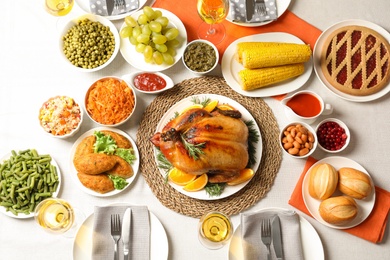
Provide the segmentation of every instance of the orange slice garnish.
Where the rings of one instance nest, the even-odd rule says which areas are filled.
[[[222,104],[220,105],[219,105],[216,107],[222,110],[235,110],[235,108],[227,104]]]
[[[201,190],[205,187],[208,182],[208,175],[206,174],[202,174],[194,180],[189,183],[182,188],[186,191],[192,192]]]
[[[249,180],[254,176],[254,171],[250,168],[246,168],[242,170],[241,170],[239,174],[235,179],[228,182],[226,183],[231,186],[232,186],[240,184]]]
[[[194,180],[198,176],[191,174],[189,174],[174,167],[169,171],[168,176],[169,180],[178,185],[183,186],[187,185],[189,183]]]
[[[218,100],[214,100],[210,102],[203,108],[207,111],[210,112],[214,110],[217,106],[219,102]]]

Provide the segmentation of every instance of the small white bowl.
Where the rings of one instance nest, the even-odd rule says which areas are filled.
[[[108,77],[103,77],[95,81],[88,89],[86,93],[84,101],[84,105],[86,113],[91,120],[97,124],[101,126],[114,127],[121,125],[128,121],[132,115],[133,115],[136,108],[137,102],[136,93],[135,91],[128,81],[118,77],[112,76],[106,76]],[[88,100],[90,92],[95,88],[97,83],[99,82],[103,82],[110,79],[112,79],[118,82],[122,82],[126,84],[126,86],[131,92],[131,96],[133,99],[133,105],[131,111],[127,114],[126,118],[124,118],[120,121],[112,123],[98,122],[90,113],[90,108],[88,104]],[[103,102],[99,102],[100,105]],[[109,109],[112,110],[112,108]]]
[[[318,141],[318,146],[323,150],[330,153],[337,153],[343,151],[349,145],[351,136],[350,137],[350,132],[348,127],[345,123],[338,119],[334,118],[329,118],[322,121],[317,125],[316,130],[315,130]],[[319,131],[321,126],[322,125],[326,123],[335,123],[339,125],[340,127],[344,129],[345,133],[345,142],[342,147],[339,148],[334,150],[328,149],[324,147],[325,145],[323,140],[321,139]],[[338,126],[329,125],[329,127],[336,127]],[[341,138],[343,138],[342,135]],[[323,143],[323,145],[320,144]]]
[[[285,126],[280,133],[279,138],[279,142],[282,149],[285,153],[294,158],[306,158],[312,154],[315,150],[317,146],[318,142],[317,137],[313,128],[309,125],[305,123],[301,122],[292,122]],[[294,126],[298,126],[298,125],[302,126],[308,130],[311,134],[310,140],[312,137],[313,141],[311,147],[308,152],[302,155],[297,154],[293,154],[287,150],[291,147],[285,146],[285,141],[283,139],[288,138],[285,132],[288,131],[289,127]],[[306,144],[305,143],[309,141],[305,142],[305,138],[300,138],[298,134],[291,131],[290,133],[293,141],[292,144],[295,140],[296,142]],[[309,140],[309,136],[308,134],[306,139]],[[298,148],[298,150],[302,150],[304,148]]]
[[[85,14],[83,15],[72,19],[67,22],[63,28],[60,34],[59,41],[59,47],[61,55],[65,62],[75,69],[80,71],[87,72],[92,72],[97,71],[104,68],[112,62],[116,56],[119,50],[120,46],[120,37],[118,31],[113,23],[109,20],[101,16],[90,14]],[[63,38],[67,33],[69,29],[78,24],[78,20],[79,21],[84,19],[88,19],[94,22],[99,22],[104,25],[109,27],[110,31],[113,33],[115,40],[115,46],[114,51],[110,58],[103,64],[97,67],[91,69],[79,67],[71,63],[64,53],[63,50],[64,43]]]
[[[38,117],[40,125],[43,129],[46,134],[53,137],[61,139],[65,139],[74,136],[78,132],[81,127],[83,120],[83,110],[80,103],[73,98],[64,95],[62,96],[56,96],[49,99],[43,103],[39,111],[39,115]],[[71,131],[66,134],[57,134],[53,131],[56,125],[60,124],[61,117],[63,116],[63,113],[59,114],[60,111],[54,112],[53,110],[56,106],[58,109],[58,102],[64,98],[69,99],[73,100],[73,101],[72,112],[76,114],[76,119],[77,125],[75,128],[71,126]],[[79,117],[77,119],[77,115],[76,111],[80,112],[79,113]],[[69,113],[69,108],[65,110]],[[49,110],[46,113],[45,110]],[[50,106],[53,105],[53,107]]]
[[[168,76],[163,73],[159,72],[134,72],[134,73],[123,75],[121,78],[125,80],[137,91],[142,93],[151,94],[157,94],[165,91],[174,87],[174,83],[172,79]],[[165,87],[158,90],[152,90],[150,91],[146,90],[142,90],[137,87],[135,83],[135,78],[140,75],[142,75],[143,74],[152,74],[157,76],[161,78],[165,81]]]
[[[201,76],[210,73],[217,65],[219,61],[219,53],[217,47],[212,43],[206,40],[202,40],[198,39],[200,40],[195,40],[188,43],[184,51],[182,58],[183,63],[186,68],[190,71],[196,75]],[[198,44],[206,44],[210,46],[211,46],[214,51],[215,57],[215,63],[206,70],[196,70],[193,68],[191,68],[188,61],[189,61],[192,55],[189,54],[188,49],[188,48]],[[203,54],[205,50],[206,51],[203,47],[200,50]],[[203,57],[206,55],[201,55],[195,60],[199,60],[199,57]]]

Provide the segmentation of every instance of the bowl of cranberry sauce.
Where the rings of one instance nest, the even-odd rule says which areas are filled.
[[[335,118],[329,118],[324,120],[319,123],[316,129],[316,133],[318,141],[318,146],[323,150],[330,153],[336,153],[344,150],[348,145],[350,141],[350,132],[346,124],[340,120]]]
[[[164,74],[160,72],[137,72],[122,76],[122,78],[128,81],[136,91],[143,93],[150,94],[157,94],[173,87],[174,84],[171,78]]]

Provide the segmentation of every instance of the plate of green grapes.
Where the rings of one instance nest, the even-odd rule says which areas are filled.
[[[187,43],[187,33],[184,25],[178,17],[167,10],[145,6],[144,8],[126,17],[123,24],[120,29],[121,44],[120,51],[125,60],[134,67],[140,70],[154,72],[162,71],[168,69],[181,59]]]

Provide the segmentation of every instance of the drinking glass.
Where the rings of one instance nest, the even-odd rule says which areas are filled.
[[[229,0],[197,0],[197,10],[199,15],[204,22],[201,23],[198,29],[198,37],[201,39],[207,40],[215,44],[219,43],[225,38],[226,32],[224,25],[221,23],[226,17],[228,13],[229,9]]]
[[[198,226],[198,237],[201,244],[207,248],[212,249],[218,249],[223,247],[229,241],[232,236],[233,232],[233,226],[231,221],[229,217],[223,213],[215,211],[213,211],[205,214],[201,217]]]
[[[57,16],[64,16],[68,14],[72,9],[74,4],[74,0],[45,0],[45,7],[46,11],[52,15]]]
[[[62,199],[54,198],[49,198],[40,202],[36,207],[34,213],[34,217],[39,226],[45,230],[51,233],[56,234],[62,234],[66,237],[74,237],[81,220],[85,215],[81,212],[76,210],[66,201]]]

